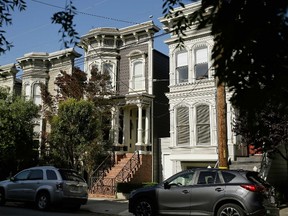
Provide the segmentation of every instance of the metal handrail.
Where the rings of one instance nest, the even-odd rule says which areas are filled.
[[[107,171],[108,170],[112,168],[114,166],[115,162],[113,154],[109,154],[104,160],[95,170],[91,176],[90,178],[89,185],[90,190],[96,182],[98,180],[104,177]]]

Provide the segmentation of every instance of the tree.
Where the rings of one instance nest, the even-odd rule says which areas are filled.
[[[288,74],[288,18],[287,13],[288,1],[257,0],[253,1],[240,0],[236,1],[224,0],[203,0],[198,10],[191,17],[185,17],[181,11],[174,13],[172,8],[177,5],[184,7],[181,0],[164,0],[163,9],[167,17],[176,17],[178,21],[173,24],[179,37],[180,42],[185,39],[185,30],[190,27],[192,23],[198,22],[198,30],[211,25],[211,33],[214,37],[214,46],[212,52],[213,65],[215,69],[215,75],[220,80],[219,84],[224,83],[233,94],[231,100],[234,106],[239,112],[237,123],[242,124],[241,129],[237,131],[247,140],[246,133],[242,133],[245,125],[247,131],[250,131],[250,136],[255,138],[259,136],[256,122],[261,123],[265,132],[270,132],[264,136],[271,141],[265,143],[264,150],[277,150],[275,143],[282,143],[287,140],[283,129],[282,134],[282,142],[276,139],[274,143],[275,136],[267,127],[272,124],[277,125],[282,124],[282,119],[271,117],[267,111],[262,109],[268,107],[272,109],[274,114],[281,113],[286,115],[288,104],[287,98],[288,94],[287,88]],[[260,139],[249,142],[249,144],[255,144],[259,145]]]
[[[73,19],[76,14],[76,9],[73,4],[72,0],[70,0],[66,5],[64,10],[56,13],[52,15],[51,19],[53,24],[58,24],[61,26],[58,32],[62,35],[60,40],[63,44],[65,48],[69,47],[71,45],[75,46],[78,41],[79,37],[78,33],[75,29],[76,25],[73,23]],[[27,6],[25,0],[5,0],[0,2],[0,55],[11,49],[14,45],[6,39],[5,35],[5,31],[2,26],[7,26],[12,24],[12,17],[11,13],[16,9],[20,11],[25,10]]]
[[[37,164],[38,156],[38,149],[35,149],[33,138],[34,138],[34,134],[33,130],[34,126],[34,120],[38,117],[38,113],[39,109],[32,101],[25,101],[24,99],[10,96],[2,90],[0,88],[0,164],[1,174],[0,178],[8,177],[10,171],[14,172],[27,167]]]
[[[99,128],[101,125],[99,121],[98,113],[95,113],[94,104],[91,102],[82,99],[78,100],[70,98],[60,103],[59,107],[58,114],[53,117],[51,124],[51,131],[49,145],[50,150],[50,154],[57,165],[63,167],[67,167],[75,169],[79,169],[81,165],[80,163],[89,153],[90,148],[97,146],[97,143],[101,143],[101,137],[99,133]]]
[[[79,165],[83,163],[83,168],[87,171],[89,176],[93,173],[94,169],[102,162],[103,158],[107,156],[107,150],[111,147],[109,139],[109,133],[111,125],[111,108],[113,104],[111,97],[113,94],[110,87],[110,76],[105,73],[100,73],[94,67],[91,71],[90,79],[87,79],[87,74],[82,71],[78,68],[74,68],[71,75],[61,70],[61,76],[57,77],[55,83],[58,87],[58,93],[53,97],[48,91],[45,85],[41,85],[41,91],[43,103],[42,109],[48,121],[51,125],[51,134],[46,137],[48,149],[50,153],[49,163],[53,163],[61,166],[79,169]],[[64,153],[68,155],[63,158]],[[59,102],[60,104],[58,109]]]

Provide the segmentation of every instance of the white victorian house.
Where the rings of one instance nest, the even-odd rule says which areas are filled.
[[[215,166],[218,160],[217,124],[216,89],[216,84],[212,68],[211,53],[213,45],[213,38],[210,33],[210,29],[196,30],[196,26],[193,26],[186,31],[186,36],[184,36],[184,47],[178,48],[177,34],[170,33],[171,37],[165,41],[169,48],[170,65],[169,80],[169,92],[165,95],[169,98],[170,112],[170,138],[164,138],[161,140],[162,178],[165,179],[175,173],[188,168],[199,167]],[[234,112],[229,100],[229,95],[226,95],[227,111],[227,133],[228,151],[229,157],[233,160],[235,156],[235,146],[237,143],[236,135],[232,132],[232,123],[234,116]],[[183,10],[183,15],[188,16],[194,12],[201,2],[197,2],[186,5],[184,9],[180,8],[175,10]],[[164,30],[171,33],[171,27],[175,19],[160,18],[160,20],[164,26]]]

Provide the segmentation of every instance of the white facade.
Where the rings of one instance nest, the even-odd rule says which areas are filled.
[[[209,166],[213,167],[217,164],[218,156],[217,127],[216,85],[213,68],[212,69],[211,53],[213,46],[213,38],[210,34],[210,29],[198,30],[194,26],[186,32],[184,38],[184,45],[181,49],[177,47],[178,43],[176,35],[171,34],[171,38],[165,41],[169,48],[170,65],[169,80],[170,80],[169,91],[166,95],[169,99],[170,113],[170,139],[161,139],[162,168],[163,170],[162,177],[165,179],[179,171],[194,167],[205,167]],[[234,115],[233,109],[229,101],[229,95],[226,96],[227,110],[227,132],[228,154],[231,159],[234,160],[234,146],[236,143],[236,137],[232,131],[232,126]],[[187,15],[193,12],[200,3],[193,3],[186,6],[183,12]],[[164,18],[160,20],[164,25],[165,31],[170,31],[169,27],[173,21]]]

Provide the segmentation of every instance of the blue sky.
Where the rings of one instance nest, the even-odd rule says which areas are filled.
[[[0,65],[3,65],[16,62],[16,58],[22,57],[24,54],[32,52],[47,52],[49,53],[63,49],[63,45],[59,42],[60,36],[58,33],[60,26],[55,24],[51,24],[51,18],[52,14],[61,10],[59,7],[65,7],[66,0],[26,0],[27,4],[27,10],[22,12],[16,11],[12,13],[13,23],[11,26],[5,27],[6,32],[5,36],[14,46],[10,51],[0,56]],[[162,8],[163,0],[73,0],[73,3],[79,12],[75,18],[76,28],[80,36],[85,35],[91,28],[106,27],[112,27],[121,28],[150,20],[153,20],[156,25],[161,28],[162,26],[158,18],[163,16],[162,13]],[[165,36],[157,37],[154,44],[156,49],[165,54],[168,54],[168,47],[163,41],[170,36],[166,35]],[[163,33],[162,29],[157,35]],[[80,49],[76,49],[82,54]]]

